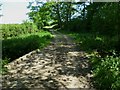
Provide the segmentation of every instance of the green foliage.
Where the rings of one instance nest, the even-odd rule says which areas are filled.
[[[93,71],[94,77],[94,82],[96,87],[100,90],[102,89],[103,90],[109,90],[107,89],[112,90],[119,90],[120,88],[120,76],[119,78],[120,74],[120,57],[106,56],[108,57],[106,57],[102,59],[98,59],[92,58],[92,64],[93,64],[97,63],[96,64]]]
[[[71,17],[74,12],[74,8],[71,6],[73,6],[71,2],[45,2],[47,3],[37,1],[35,0],[31,1],[34,2],[31,4],[31,2],[30,3],[28,7],[30,9],[30,13],[29,11],[28,15],[30,19],[31,20],[36,24],[39,29],[41,29],[45,26],[56,23],[58,24],[58,28],[60,27],[61,29],[64,25],[65,26],[67,27],[68,23],[67,25],[68,21],[72,20],[71,19]],[[34,4],[36,3],[36,5],[32,5]]]
[[[92,63],[94,78],[93,76],[94,83],[98,90],[119,90],[120,88],[120,29],[119,31],[120,25],[120,12],[119,14],[120,8],[120,3],[115,3],[111,2],[105,3],[94,3],[87,5],[84,4],[86,3],[80,3],[82,2],[75,4],[79,7],[79,4],[81,8],[79,9],[80,8],[76,8],[78,11],[80,15],[80,16],[77,17],[72,19],[68,24],[69,24],[69,30],[65,32],[72,31],[72,33],[70,32],[70,35],[75,39],[77,44],[80,45],[80,49],[85,50],[90,53],[91,64]],[[65,28],[64,30],[66,30],[66,25]],[[117,54],[114,54],[115,52]],[[114,50],[114,53],[113,52]]]
[[[49,32],[40,30],[38,30],[36,25],[33,23],[32,23],[25,21],[24,23],[20,24],[4,24],[0,25],[2,26],[2,37],[3,35],[2,42],[2,62],[0,64],[1,66],[0,71],[3,71],[0,73],[5,74],[3,73],[7,72],[7,68],[3,66],[5,66],[8,63],[17,58],[18,58],[23,55],[31,51],[36,49],[45,47],[49,42],[52,37],[52,36]]]
[[[80,46],[80,49],[88,51],[90,54],[89,56],[91,64],[92,64],[93,75],[93,79],[94,85],[98,90],[119,90],[120,88],[120,60],[119,53],[116,53],[116,49],[115,51],[116,46],[119,42],[119,40],[117,36],[111,37],[101,35],[97,35],[90,33],[72,33],[74,32],[70,33],[70,36],[72,36]]]
[[[4,66],[9,63],[9,59],[7,58],[3,59],[5,60],[0,60],[0,74],[5,74],[7,72],[7,68]]]
[[[52,38],[51,34],[47,32],[42,31],[42,32],[35,33],[26,35],[21,35],[21,36],[9,39],[7,39],[3,40],[2,46],[3,56],[3,61],[5,57],[10,58],[10,60],[13,60],[33,50],[44,47],[45,46],[49,43],[50,38]]]
[[[92,29],[95,33],[96,32],[100,34],[109,35],[114,35],[118,34],[119,30],[118,26],[119,28],[119,20],[118,22],[120,15],[118,14],[119,10],[119,4],[117,3],[105,3],[105,5],[101,6],[101,7],[93,16],[92,25]]]
[[[83,29],[84,25],[83,21],[78,18],[76,19],[70,20],[72,21],[68,23],[69,25],[69,31],[78,32],[85,32],[85,31],[84,27]],[[65,29],[66,31],[66,26],[64,27]]]
[[[44,26],[49,25],[49,23],[51,20],[51,11],[52,13],[51,8],[52,10],[51,6],[54,4],[52,2],[44,3],[42,2],[36,3],[36,1],[32,2],[37,4],[35,5],[37,6],[31,5],[33,4],[29,5],[28,9],[29,7],[30,11],[28,14],[29,18],[29,19],[33,21],[36,25],[38,29],[42,29]]]
[[[3,27],[1,27],[2,31],[2,35],[3,39],[6,39],[10,37],[16,37],[22,34],[33,33],[33,32],[37,32],[38,30],[35,24],[26,22],[22,23],[24,24],[4,24],[0,25]]]
[[[31,11],[31,12],[28,13],[29,17],[34,23],[35,24],[26,22],[24,24],[18,25],[19,24],[11,25],[2,25],[3,32],[2,35],[4,39],[3,42],[3,59],[8,58],[12,60],[21,56],[35,49],[40,48],[45,46],[51,37],[52,36],[48,33],[37,34],[35,33],[33,32],[38,32],[38,29],[42,29],[44,26],[52,24],[58,24],[53,28],[58,28],[60,27],[67,31],[78,32],[76,33],[72,33],[71,36],[75,39],[77,44],[80,45],[80,48],[87,51],[91,52],[93,55],[91,58],[91,62],[93,66],[93,72],[94,76],[93,79],[95,84],[98,89],[103,90],[119,90],[120,88],[120,53],[120,32],[119,28],[120,20],[120,12],[119,14],[120,7],[120,3],[111,3],[113,2],[105,3],[94,3],[87,5],[83,2],[74,3],[68,2],[70,3],[62,2],[54,2],[42,3],[38,1],[35,0],[36,5],[34,6],[33,7],[31,3],[29,7]],[[80,14],[77,18],[72,18],[72,16],[76,12]],[[75,4],[76,8],[71,7]],[[114,56],[113,50],[116,54]],[[34,33],[34,34],[29,35],[31,34],[29,33]]]
[[[97,35],[93,33],[76,33],[72,32],[70,35],[73,37],[80,46],[81,49],[88,51],[90,50],[91,51],[96,50],[111,51],[115,49],[116,48],[116,44],[118,44],[119,40],[119,38],[117,36],[109,37],[101,35]]]

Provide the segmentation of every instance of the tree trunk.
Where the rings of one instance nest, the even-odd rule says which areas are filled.
[[[56,10],[58,22],[59,27],[62,28],[62,23],[60,13],[59,3],[56,4],[56,9],[58,10]]]

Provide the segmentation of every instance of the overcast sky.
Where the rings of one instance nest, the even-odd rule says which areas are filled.
[[[28,1],[30,0],[25,1],[27,0],[3,0],[5,1],[2,0],[2,5],[3,3],[2,8],[2,13],[3,15],[1,19],[0,18],[0,23],[21,23],[22,21],[27,19],[27,15],[26,14],[28,11],[27,7],[28,5]]]

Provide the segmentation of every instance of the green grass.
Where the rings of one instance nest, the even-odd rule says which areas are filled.
[[[106,56],[108,57],[100,58],[95,58],[95,56],[91,59],[93,67],[93,73],[92,71],[93,75],[93,83],[95,87],[99,90],[109,90],[107,89],[112,90],[119,90],[120,88],[120,57]]]
[[[11,60],[18,58],[18,57],[27,53],[33,50],[40,48],[42,48],[47,45],[52,37],[52,35],[48,32],[42,31],[38,33],[26,34],[24,34],[17,37],[3,40],[2,43],[3,59],[7,57],[8,58],[13,59]]]
[[[107,52],[115,50],[117,43],[119,42],[118,37],[115,36],[111,37],[100,35],[98,35],[90,33],[69,33],[70,36],[74,38],[75,42],[80,45],[80,49],[87,51],[91,51],[91,52],[95,50],[102,50]]]
[[[93,82],[94,86],[99,90],[119,90],[120,88],[120,53],[120,48],[117,46],[120,46],[119,38],[116,36],[111,36],[111,37],[103,35],[99,35],[91,33],[80,33],[68,32],[70,33],[64,32],[65,33],[72,37],[79,46],[80,49],[85,51],[88,52],[88,55],[90,59],[91,67],[92,65]]]
[[[2,31],[2,37],[3,39],[7,39],[12,37],[16,37],[20,35],[30,33],[36,32],[40,31],[38,30],[36,25],[33,23],[25,23],[21,24],[0,24],[0,27]]]
[[[5,65],[9,63],[9,59],[8,58],[4,58],[6,59],[0,61],[0,74],[3,74],[7,72],[8,71],[6,67],[4,67]]]
[[[40,49],[44,47],[49,44],[50,41],[53,36],[52,34],[46,31],[40,31],[42,32],[38,32],[30,34],[26,34],[20,35],[17,37],[10,37],[12,38],[2,40],[2,60],[3,58],[2,63],[3,61],[2,66],[2,67],[9,62],[10,62],[20,57],[25,54],[29,53],[29,52],[34,50],[36,49]],[[3,72],[6,71],[4,67],[3,69]]]

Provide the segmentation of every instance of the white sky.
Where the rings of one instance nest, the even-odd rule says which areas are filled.
[[[2,13],[3,15],[1,19],[0,17],[0,23],[5,23],[3,24],[8,23],[21,23],[22,21],[27,19],[27,15],[26,14],[29,10],[28,11],[27,7],[29,3],[27,2],[30,0],[25,1],[27,0],[6,0],[2,1],[3,6],[2,4]]]

